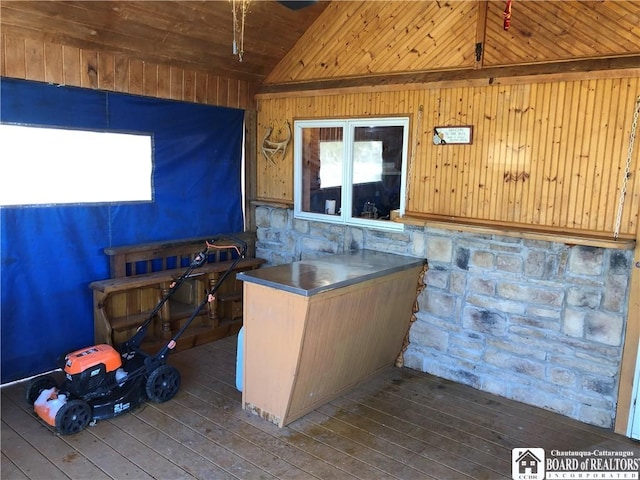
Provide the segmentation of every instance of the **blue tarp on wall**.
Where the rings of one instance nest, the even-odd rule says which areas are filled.
[[[94,130],[152,134],[154,147],[153,201],[146,203],[12,207],[0,207],[1,382],[5,383],[55,368],[57,357],[68,350],[93,344],[92,293],[88,286],[92,281],[108,278],[108,260],[103,251],[105,247],[209,235],[223,232],[242,231],[241,161],[242,151],[243,111],[239,110],[148,98],[2,78],[0,82],[0,120],[5,123],[77,128]],[[0,162],[20,161],[19,152],[0,152]],[[100,182],[100,171],[95,171],[95,181]]]

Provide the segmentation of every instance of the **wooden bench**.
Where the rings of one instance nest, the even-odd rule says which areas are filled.
[[[96,343],[117,344],[128,340],[148,317],[175,280],[184,274],[194,257],[204,249],[205,241],[212,237],[207,237],[106,248],[105,252],[110,258],[110,279],[92,282],[95,338]],[[255,258],[255,233],[231,234],[245,241],[248,247],[245,258],[239,260],[230,274],[218,288],[213,302],[206,304],[178,342],[178,351],[237,333],[242,325],[242,282],[235,279],[236,273],[257,268],[264,263],[264,259]],[[182,285],[163,306],[150,325],[142,347],[152,352],[163,346],[193,313],[208,292],[217,284],[220,278],[230,267],[233,262],[229,248],[210,253],[207,264],[193,270]]]

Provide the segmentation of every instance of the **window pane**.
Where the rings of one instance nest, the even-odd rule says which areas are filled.
[[[339,141],[322,141],[319,146],[320,152],[320,168],[319,175],[321,188],[336,187],[342,185],[343,169],[342,163],[343,142]]]
[[[390,218],[390,211],[400,209],[402,170],[403,136],[403,126],[381,126],[379,127],[356,127],[354,131],[352,202],[352,216],[361,218],[385,220]]]
[[[353,183],[357,184],[375,182],[381,181],[382,169],[383,165],[382,158],[382,142],[378,141],[359,141],[354,143],[353,152]]]
[[[0,144],[3,148],[6,161],[0,162],[0,206],[115,202],[152,200],[152,136],[105,132],[74,130],[2,124],[0,128]]]
[[[302,133],[302,201],[301,210],[305,212],[335,215],[340,211],[343,179],[343,142],[342,128],[303,128]]]

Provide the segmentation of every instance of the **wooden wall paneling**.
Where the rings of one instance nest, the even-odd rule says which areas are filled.
[[[585,43],[577,43],[576,47],[581,48],[576,52],[571,52],[574,57],[582,56],[586,57],[621,52],[621,48],[638,51],[640,48],[637,43],[639,31],[637,12],[628,12],[623,4],[628,2],[614,2],[569,2],[564,6],[568,13],[566,27],[578,38],[586,39]],[[616,7],[615,3],[621,3],[620,7]]]
[[[604,173],[606,168],[606,129],[603,122],[607,113],[607,109],[611,104],[606,95],[610,81],[604,80],[601,81],[602,87],[598,88],[599,94],[595,95],[595,100],[593,114],[593,123],[589,134],[591,138],[590,143],[589,154],[593,161],[591,190],[585,193],[586,200],[589,207],[589,224],[596,230],[604,228],[604,224],[599,216],[599,207],[603,194],[603,186],[602,182]]]
[[[220,77],[218,84],[218,101],[220,105],[229,105],[229,79],[224,77]]]
[[[528,90],[526,85],[516,85],[512,87],[511,101],[509,111],[509,138],[506,144],[505,156],[510,159],[509,173],[510,171],[508,193],[509,201],[507,205],[507,210],[504,214],[504,219],[508,222],[520,222],[524,223],[524,213],[521,209],[523,192],[526,187],[526,176],[528,173],[525,168],[526,146],[523,138],[525,134],[523,126],[528,109]]]
[[[415,115],[410,120],[411,135],[410,136],[410,144],[407,157],[407,182],[405,196],[405,211],[409,209],[415,198],[421,196],[421,189],[424,185],[423,177],[418,167],[427,163],[423,161],[419,161],[421,139],[428,138],[425,131],[425,96],[423,91],[417,91],[414,102],[417,106]],[[387,110],[391,109],[387,106]]]
[[[547,143],[551,143],[549,152],[550,168],[550,172],[546,180],[549,186],[547,193],[543,198],[543,205],[545,209],[544,225],[557,226],[557,218],[555,218],[560,207],[556,197],[558,190],[558,186],[562,184],[561,172],[559,170],[559,165],[561,138],[561,124],[562,116],[561,103],[565,97],[566,82],[560,82],[552,93],[549,115],[551,116],[552,120],[550,135],[545,140]]]
[[[476,27],[476,36],[475,43],[481,45],[482,51],[480,58],[475,58],[474,68],[479,69],[483,67],[484,52],[486,39],[485,38],[487,23],[488,0],[478,0]],[[474,55],[475,53],[475,46],[474,48]]]
[[[128,93],[129,89],[128,80],[130,71],[128,58],[124,55],[116,54],[114,57],[114,91],[124,93]]]
[[[363,43],[362,47],[364,55],[355,55],[355,58],[360,60],[359,65],[353,67],[343,61],[344,70],[353,72],[364,71],[393,71],[393,64],[397,60],[391,55],[386,55],[371,50],[371,44],[367,44],[367,39],[371,39],[372,34],[376,36],[379,43],[385,46],[383,52],[392,52],[400,54],[416,46],[403,44],[400,42],[408,36],[398,29],[395,25],[407,25],[406,30],[411,28],[410,24],[413,14],[403,2],[387,2],[384,17],[379,13],[374,14],[373,19],[367,22],[361,34]]]
[[[484,66],[508,65],[534,63],[581,58],[591,58],[638,53],[640,49],[640,27],[638,23],[638,7],[632,2],[618,2],[614,1],[594,2],[567,1],[561,2],[521,2],[513,4],[511,27],[508,32],[503,30],[503,16],[504,2],[500,0],[490,0],[487,7],[487,26],[485,34],[485,51]]]
[[[196,79],[194,71],[188,70],[183,70],[183,92],[182,97],[183,101],[191,102],[195,102],[195,90],[196,92],[195,83]],[[225,103],[227,105],[228,99]]]
[[[638,216],[640,205],[640,181],[636,180],[640,178],[640,127],[637,127],[635,133],[635,139],[633,151],[631,153],[631,161],[629,169],[624,206],[622,213],[621,223],[631,230],[635,230],[639,220]],[[619,161],[620,165],[620,172],[619,176],[621,185],[624,175],[627,158],[629,154],[629,144],[630,140],[633,116],[637,98],[640,96],[640,82],[637,78],[634,82],[630,80],[629,85],[636,85],[632,88],[626,88],[627,93],[626,98],[622,104],[623,106],[621,114],[625,124]]]
[[[417,66],[414,62],[405,63],[403,70],[432,70],[460,68],[473,68],[475,61],[475,41],[478,1],[474,2],[457,2],[450,4],[454,7],[448,14],[442,15],[444,11],[440,10],[440,15],[434,15],[433,19],[424,18],[429,30],[426,36],[428,40],[434,39],[432,46],[421,34],[418,39],[424,41],[423,57]],[[421,32],[425,27],[419,27],[417,31]]]
[[[171,99],[171,70],[170,66],[163,64],[159,64],[157,67],[157,93],[158,97],[167,99]]]
[[[519,133],[515,127],[517,115],[517,86],[510,86],[505,92],[502,118],[503,122],[502,133],[502,140],[500,150],[501,168],[495,172],[496,190],[502,194],[501,201],[496,202],[496,218],[500,221],[508,222],[513,221],[514,215],[515,192],[517,184],[515,180],[519,173],[517,170],[517,148],[516,146]]]
[[[546,200],[554,193],[557,180],[557,162],[554,161],[555,156],[553,150],[555,146],[553,138],[556,131],[553,107],[557,105],[558,97],[559,84],[545,84],[544,92],[545,98],[541,115],[545,118],[541,125],[542,130],[539,137],[539,144],[536,148],[538,154],[543,160],[544,166],[540,180],[537,207],[539,214],[538,224],[547,225],[552,214],[553,203]]]
[[[98,85],[101,90],[115,91],[115,60],[113,54],[103,53],[98,53],[97,73],[98,75]]]
[[[540,222],[541,212],[541,202],[540,193],[543,186],[545,173],[544,172],[545,166],[549,164],[549,160],[544,157],[543,140],[546,136],[549,124],[549,119],[547,114],[549,107],[549,84],[538,84],[532,86],[532,100],[531,107],[533,110],[531,119],[529,123],[529,130],[527,138],[528,145],[530,149],[530,177],[528,178],[527,215],[528,223],[535,224]]]
[[[79,48],[68,46],[63,46],[63,65],[64,85],[75,86],[81,86],[81,52]]]
[[[571,152],[567,164],[567,178],[569,181],[566,190],[566,203],[563,203],[564,210],[564,217],[562,222],[572,228],[582,228],[583,219],[582,217],[584,205],[577,204],[579,186],[581,177],[586,173],[584,166],[586,163],[582,154],[584,137],[583,132],[586,119],[586,114],[585,110],[587,106],[588,96],[588,90],[584,81],[579,81],[574,83],[574,95],[572,108],[571,119],[575,126],[569,133],[569,148]],[[576,112],[580,112],[580,114],[574,117]]]
[[[489,118],[488,133],[486,141],[488,142],[487,154],[484,165],[485,171],[483,186],[484,200],[483,204],[484,206],[482,210],[478,212],[478,218],[488,215],[490,219],[492,205],[494,205],[496,192],[494,182],[494,166],[499,160],[497,156],[496,146],[498,145],[498,124],[499,118],[497,112],[497,107],[502,96],[500,88],[488,89],[490,96],[490,102],[486,105]]]
[[[208,89],[209,75],[205,73],[194,71],[195,76],[194,83],[194,102],[199,103],[206,104],[210,103],[208,96]]]
[[[628,45],[632,46],[635,45],[638,49],[638,36],[640,32],[638,5],[637,2],[620,1],[618,2],[609,2],[597,7],[602,9],[603,14],[601,17],[607,19],[606,23],[606,27],[613,30],[611,33],[611,38],[624,38],[625,42],[625,47]],[[634,28],[625,28],[629,24],[634,25]]]
[[[521,175],[517,183],[520,191],[517,201],[518,209],[517,217],[524,223],[531,223],[530,217],[529,193],[532,189],[530,178],[535,165],[533,159],[531,144],[533,133],[533,128],[535,112],[532,103],[535,99],[534,93],[536,92],[535,86],[529,85],[522,85],[521,91],[526,100],[521,106],[519,114],[521,122],[520,140],[518,144],[519,166],[518,171]]]
[[[458,159],[458,170],[456,178],[455,193],[458,203],[458,209],[463,215],[468,216],[469,198],[469,186],[471,174],[471,166],[470,155],[471,151],[470,146],[460,146],[461,148],[457,149]],[[469,125],[472,121],[472,113],[470,101],[470,95],[471,93],[469,89],[460,89],[460,101],[461,111],[465,114],[459,118],[457,125]]]
[[[624,161],[622,153],[625,149],[628,139],[625,128],[624,121],[625,123],[624,114],[628,111],[624,102],[620,102],[620,98],[626,97],[626,93],[622,87],[623,82],[618,79],[613,82],[613,87],[611,93],[611,107],[609,113],[608,127],[606,134],[608,139],[609,147],[606,152],[609,164],[607,169],[608,187],[608,193],[607,197],[609,201],[604,203],[605,227],[608,231],[613,231],[620,195],[620,189],[623,175]]]
[[[60,45],[45,43],[44,46],[44,70],[45,76],[44,80],[49,83],[60,84],[64,84],[63,59],[63,47]]]
[[[156,64],[146,62],[142,62],[142,89],[143,95],[153,97],[158,97],[158,68]]]
[[[430,163],[431,167],[431,173],[430,177],[431,183],[426,191],[426,197],[419,199],[416,206],[418,211],[422,211],[421,206],[426,204],[432,213],[438,211],[441,207],[438,201],[439,197],[437,194],[440,188],[439,182],[441,181],[440,168],[442,161],[443,150],[434,147],[427,137],[425,144],[427,151],[426,157]],[[430,94],[430,102],[428,102],[428,110],[425,110],[425,124],[429,129],[432,133],[434,125],[439,125],[444,122],[439,118],[439,108],[440,100],[437,96],[435,91]]]
[[[585,200],[584,193],[587,188],[587,180],[590,173],[589,167],[591,166],[589,160],[590,138],[587,132],[591,130],[592,114],[595,99],[589,80],[584,80],[579,83],[580,93],[579,103],[581,115],[573,120],[577,122],[576,128],[574,162],[572,189],[570,198],[573,203],[573,211],[569,211],[569,224],[576,228],[584,229],[589,227],[589,220],[590,212],[585,209]]]
[[[289,144],[284,158],[277,156],[273,160],[266,159],[261,149],[268,127],[278,128],[286,119],[293,130],[293,119],[290,114],[293,110],[293,104],[288,102],[268,103],[259,105],[257,133],[257,165],[258,169],[257,190],[259,199],[290,203],[293,199],[293,139]]]
[[[98,63],[97,59],[98,55],[95,51],[85,50],[81,50],[81,74],[80,79],[81,83],[81,87],[85,88],[98,89]]]
[[[505,200],[503,197],[505,189],[500,187],[504,184],[504,175],[506,164],[504,157],[504,147],[506,131],[506,117],[504,113],[508,104],[505,98],[508,94],[508,88],[503,87],[498,89],[498,94],[496,98],[496,104],[492,105],[492,111],[496,113],[494,124],[494,140],[489,159],[489,194],[490,192],[489,210],[480,214],[485,217],[500,220],[500,208]]]
[[[579,228],[584,228],[590,225],[591,213],[586,195],[586,191],[593,191],[593,183],[594,159],[590,152],[593,147],[593,138],[590,132],[593,130],[594,116],[594,111],[596,107],[595,82],[586,80],[580,83],[583,93],[581,101],[583,114],[581,120],[583,124],[579,130],[576,142],[579,166],[580,167],[575,180],[575,193],[573,196],[575,203],[575,211],[572,220],[573,225]]]
[[[322,52],[340,52],[340,44],[339,40],[346,29],[342,21],[334,21],[338,18],[344,18],[345,12],[341,12],[341,6],[336,2],[332,2],[319,18],[294,46],[287,55],[270,74],[265,81],[269,83],[273,76],[273,82],[288,81],[304,78],[310,78],[314,76],[307,71],[318,68],[314,59],[324,59]],[[336,55],[332,54],[334,60]]]
[[[431,148],[431,137],[433,132],[435,107],[434,103],[436,98],[434,89],[424,92],[422,97],[423,113],[421,133],[424,135],[423,140],[416,152],[411,168],[414,173],[412,177],[412,182],[409,187],[410,193],[410,197],[406,207],[406,211],[422,211],[430,213],[434,211],[435,206],[431,203],[427,203],[426,199],[430,197],[431,193],[435,188],[436,172],[435,173],[436,165],[435,150]]]
[[[428,69],[472,67],[475,61],[474,55],[477,6],[475,2],[455,2],[451,4],[443,4],[436,2],[336,2],[335,6],[330,4],[319,18],[267,78],[266,83],[284,83],[296,80],[358,76],[385,72],[414,71]]]
[[[239,91],[238,84],[237,80],[233,79],[229,81],[228,99],[226,105],[230,107],[237,108],[239,103]]]
[[[460,150],[463,155],[461,173],[462,178],[458,185],[460,201],[460,213],[465,216],[470,216],[471,205],[471,201],[473,197],[473,184],[476,166],[473,158],[472,160],[472,145],[466,145]],[[461,110],[465,113],[460,119],[460,125],[473,125],[475,130],[477,124],[476,119],[476,111],[474,108],[474,90],[471,88],[462,88],[463,100],[461,104]]]
[[[245,185],[244,208],[244,225],[246,231],[255,232],[257,228],[255,210],[252,206],[257,197],[257,140],[258,136],[257,127],[257,111],[249,109],[245,111],[244,123],[245,125]]]
[[[248,107],[247,109],[254,109],[249,107],[253,105],[253,101],[250,97],[249,89],[249,85],[247,81],[238,80],[238,103],[237,108],[242,108],[243,105]]]
[[[458,164],[457,155],[459,148],[451,146],[450,148],[443,148],[439,149],[443,152],[441,167],[444,173],[443,180],[439,193],[441,208],[449,211],[446,213],[454,213],[459,207],[455,190],[453,186],[460,169]],[[456,89],[448,89],[443,96],[445,100],[441,105],[443,111],[453,115],[450,117],[445,116],[443,124],[450,125],[455,123],[455,117],[457,110],[457,99],[455,96]]]
[[[5,64],[7,50],[6,52],[6,36],[0,33],[0,76],[6,76],[6,62]]]
[[[170,88],[171,94],[170,98],[174,100],[182,101],[183,99],[184,69],[176,67],[170,67]]]
[[[533,197],[533,186],[531,180],[536,174],[537,162],[537,158],[534,157],[532,144],[535,130],[535,101],[537,97],[537,89],[539,85],[523,85],[527,101],[521,107],[521,126],[522,132],[518,148],[521,164],[521,168],[517,171],[522,172],[519,184],[521,188],[520,202],[519,207],[520,212],[519,216],[522,222],[528,224],[532,224]]]
[[[411,115],[414,123],[419,105],[424,105],[421,134],[411,172],[407,210],[409,216],[433,215],[437,218],[460,218],[490,224],[517,225],[562,231],[578,231],[612,238],[621,177],[631,119],[625,119],[622,111],[638,89],[638,78],[628,79],[604,79],[508,84],[489,86],[419,89],[294,98],[261,98],[259,115],[259,139],[264,133],[263,126],[271,117],[290,118],[356,117],[364,114],[379,115]],[[260,159],[265,178],[258,180],[260,199],[293,199],[293,158],[288,156],[285,164],[270,166]],[[474,136],[472,145],[432,145],[433,127],[441,125],[460,125],[473,124]],[[625,212],[621,234],[627,239],[632,233],[636,214]],[[633,179],[628,188],[628,201],[633,209],[638,205],[637,184]]]
[[[129,64],[129,70],[128,93],[136,95],[144,95],[144,62],[136,59],[130,59]]]
[[[372,72],[397,71],[407,69],[403,65],[402,59],[409,57],[417,62],[419,56],[427,53],[427,49],[422,45],[415,34],[425,14],[416,15],[416,8],[407,8],[407,4],[403,2],[386,2],[384,11],[379,12],[387,18],[379,27],[375,36],[375,41],[371,41],[371,37],[365,37],[364,40],[369,39],[370,43],[369,47],[372,62],[361,65],[359,69],[353,71],[360,74],[368,70]],[[431,39],[432,47],[436,39],[429,33],[423,33]],[[376,4],[370,4],[374,13]]]
[[[471,148],[469,159],[469,177],[467,197],[467,215],[470,217],[477,215],[483,200],[483,195],[484,175],[486,171],[484,167],[486,160],[486,148],[480,147],[475,154]],[[473,126],[473,142],[477,145],[486,145],[484,139],[489,121],[485,112],[487,112],[485,104],[487,97],[480,94],[480,91],[476,88],[471,89],[470,107],[472,115],[470,121]]]
[[[579,112],[579,103],[577,97],[577,87],[576,82],[566,82],[566,93],[562,101],[561,119],[558,125],[560,134],[559,145],[558,160],[560,176],[558,180],[558,186],[557,195],[554,204],[554,225],[558,226],[567,225],[567,210],[570,200],[569,195],[573,179],[571,169],[575,161],[574,150],[575,146],[574,141],[575,130],[568,128],[572,121],[577,121],[577,112]]]
[[[631,229],[637,229],[640,224],[640,132],[640,117],[635,133],[635,144],[632,153],[631,175],[629,178],[628,192],[631,192],[629,199],[630,201],[624,213],[630,217],[629,224]],[[630,79],[631,88],[630,89],[630,97],[627,102],[628,114],[627,112],[628,122],[632,123],[635,103],[640,95],[640,78]]]
[[[463,166],[464,182],[461,186],[461,213],[467,216],[471,216],[473,200],[477,190],[474,186],[476,182],[476,175],[478,168],[478,162],[482,161],[481,157],[473,158],[472,151],[472,146],[464,146],[464,161]],[[475,131],[478,127],[478,115],[479,111],[476,107],[477,100],[474,88],[463,89],[465,97],[464,102],[464,108],[467,113],[461,120],[466,125],[472,125]]]
[[[207,97],[210,103],[216,104],[220,104],[220,100],[218,96],[219,92],[219,85],[220,77],[213,75],[209,75],[207,86]]]
[[[25,60],[26,56],[25,49],[25,42],[24,38],[18,38],[10,36],[5,36],[5,57],[6,75],[15,78],[26,78],[26,69]]]

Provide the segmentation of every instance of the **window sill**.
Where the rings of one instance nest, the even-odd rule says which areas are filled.
[[[338,215],[334,216],[321,214],[311,214],[303,212],[294,212],[294,218],[302,220],[326,223],[336,225],[355,227],[376,230],[396,232],[400,232],[404,230],[405,226],[403,223],[391,220],[378,220],[362,218],[344,218]]]

